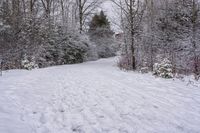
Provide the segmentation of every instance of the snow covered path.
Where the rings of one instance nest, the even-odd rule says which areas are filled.
[[[114,64],[116,64],[116,58],[110,58],[93,62],[89,62],[81,64],[60,66],[30,71],[20,70],[16,70],[5,72],[3,77],[0,77],[0,133],[200,133],[200,88],[192,86],[187,86],[184,82],[177,80],[166,80],[154,77],[149,74],[141,74],[137,73],[120,71]]]

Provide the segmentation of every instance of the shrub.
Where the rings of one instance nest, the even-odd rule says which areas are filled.
[[[131,61],[129,57],[131,56],[126,55],[122,55],[124,56],[121,56],[118,62],[118,67],[122,70],[131,70],[131,66],[130,68],[131,64]]]
[[[25,55],[22,61],[21,60],[21,65],[23,69],[31,70],[37,68],[38,68],[38,66],[35,62],[34,57],[31,57],[29,60],[28,57]]]
[[[159,65],[159,63],[155,63],[154,65],[153,74],[160,77],[165,78],[173,78],[172,68],[172,64],[171,63],[168,59],[164,59]]]
[[[149,68],[147,67],[142,67],[140,70],[141,73],[148,73],[149,72]]]

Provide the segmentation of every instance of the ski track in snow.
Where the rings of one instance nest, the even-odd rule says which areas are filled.
[[[141,74],[134,72],[127,72],[121,71],[115,66],[117,58],[111,58],[107,59],[102,59],[98,61],[82,63],[82,64],[58,66],[48,68],[29,71],[21,70],[13,70],[8,72],[4,72],[4,76],[0,78],[0,133],[200,133],[200,88],[193,86],[187,86],[184,82],[177,80],[168,80],[157,78],[148,74]]]

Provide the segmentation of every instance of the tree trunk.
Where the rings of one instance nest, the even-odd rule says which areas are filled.
[[[132,69],[135,70],[136,68],[135,54],[134,41],[134,23],[133,18],[134,20],[133,13],[133,4],[134,4],[132,0],[130,0],[130,20],[131,34],[131,61]]]
[[[82,33],[83,29],[83,13],[82,0],[79,0],[79,19],[80,29],[80,33]]]
[[[196,27],[197,15],[198,11],[197,7],[196,3],[197,4],[195,0],[193,0],[193,6],[192,21],[192,42],[193,50],[194,58],[193,60],[194,64],[193,62],[194,69],[193,71],[195,75],[196,78],[197,76],[198,74],[199,76],[198,65],[198,57],[196,51],[197,47],[196,42]]]

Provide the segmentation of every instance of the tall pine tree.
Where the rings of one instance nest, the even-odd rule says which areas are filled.
[[[114,32],[111,30],[110,23],[107,17],[104,13],[105,12],[101,11],[100,14],[96,14],[92,19],[89,26],[89,31],[88,31],[90,38],[90,40],[94,42],[95,43],[97,47],[97,51],[99,58],[103,58],[113,56],[115,55],[115,51],[113,47],[114,41],[113,36]]]
[[[98,14],[94,15],[94,16],[91,21],[89,27],[89,32],[90,36],[98,36],[100,37],[107,36],[111,37],[114,34],[110,27],[110,23],[103,11],[102,10],[98,16]]]

